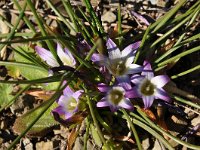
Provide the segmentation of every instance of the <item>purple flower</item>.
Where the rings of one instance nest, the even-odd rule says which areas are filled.
[[[170,101],[170,98],[166,92],[163,88],[163,86],[167,84],[169,81],[170,80],[168,76],[166,75],[162,75],[154,76],[151,66],[149,62],[145,61],[144,64],[144,69],[141,74],[142,75],[134,75],[131,77],[131,81],[136,85],[134,88],[134,92],[132,92],[132,97],[140,97],[143,99],[144,105],[145,108],[149,108],[153,103],[154,99],[161,99],[168,102]]]
[[[76,63],[74,58],[71,53],[67,48],[62,49],[61,45],[58,42],[57,45],[57,52],[58,56],[62,62],[63,64],[64,65],[69,66],[75,68]],[[54,57],[50,51],[38,46],[35,46],[35,49],[37,53],[46,63],[52,67],[57,67],[61,66],[59,64]]]
[[[79,98],[83,92],[82,90],[79,90],[75,92],[72,91],[69,86],[65,88],[63,92],[63,95],[61,95],[57,103],[58,103],[59,106],[52,111],[55,112],[59,114],[60,115],[64,115],[66,120],[67,119],[70,118],[72,115],[78,111],[79,99]]]
[[[98,85],[98,87],[99,91],[105,94],[105,98],[104,96],[97,104],[97,107],[104,107],[109,106],[111,110],[111,111],[115,111],[119,109],[120,108],[124,108],[129,110],[133,110],[133,106],[131,102],[130,101],[129,93],[123,86],[119,85],[114,86],[110,87],[106,85],[103,83],[102,83]]]
[[[93,62],[96,62],[106,67],[112,75],[114,75],[118,81],[118,82],[125,83],[129,83],[130,81],[129,76],[127,75],[141,72],[143,68],[139,65],[135,64],[133,64],[133,62],[137,49],[139,48],[140,42],[138,42],[131,44],[128,46],[122,51],[119,50],[119,49],[113,41],[109,38],[107,41],[106,45],[108,50],[108,57],[100,54],[93,54],[91,59],[92,59]]]

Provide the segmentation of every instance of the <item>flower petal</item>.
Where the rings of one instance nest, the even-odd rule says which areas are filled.
[[[103,83],[98,84],[98,87],[97,87],[99,91],[105,93],[103,92],[108,92],[110,89],[110,87]]]
[[[68,119],[73,116],[73,113],[71,112],[66,112],[65,115],[65,119]]]
[[[128,67],[127,74],[133,74],[137,73],[142,72],[143,68],[142,66],[135,64],[130,64]]]
[[[106,57],[102,55],[97,53],[93,53],[91,57],[91,60],[94,62],[100,62],[104,60],[105,58],[103,57]]]
[[[131,14],[135,16],[137,18],[142,22],[146,24],[148,26],[149,26],[149,22],[141,15],[133,11],[131,11]]]
[[[166,75],[160,75],[155,77],[154,76],[151,80],[151,84],[152,82],[156,87],[160,88],[167,84],[170,80],[170,78]]]
[[[81,93],[82,95],[84,91],[83,90],[80,90],[76,91],[74,94],[73,92],[73,96],[78,102],[79,97],[81,96]]]
[[[157,99],[161,99],[165,101],[170,102],[170,100],[171,100],[169,96],[165,90],[161,88],[157,88],[155,94],[155,98]]]
[[[122,76],[117,76],[116,78],[120,86],[121,86],[125,89],[127,90],[131,89],[131,85],[130,78],[128,75],[124,75]]]
[[[119,49],[115,43],[109,38],[108,39],[106,44],[108,51],[108,55],[111,60],[112,60],[116,59],[121,58],[121,53]]]
[[[154,100],[154,96],[142,96],[143,101],[144,105],[144,107],[145,109],[151,107],[151,105],[152,105]]]
[[[144,66],[143,70],[141,74],[142,75],[146,76],[146,78],[150,80],[151,79],[154,77],[154,74],[150,64],[148,61],[144,61],[143,66]]]
[[[124,100],[120,102],[118,106],[119,106],[126,109],[130,110],[134,110],[132,109],[134,108],[132,104],[128,98],[124,99]]]
[[[134,87],[131,89],[126,91],[125,93],[125,97],[130,98],[134,98],[141,97],[141,96],[138,92],[136,85],[135,87]]]
[[[140,84],[145,78],[146,77],[136,74],[131,77],[131,82],[135,84],[136,85]]]
[[[71,96],[65,95],[66,96],[62,95],[61,95],[57,103],[59,104],[57,105],[61,105],[60,106],[65,108],[63,109],[67,109],[68,106],[69,100]],[[67,111],[69,110],[65,110]]]
[[[35,49],[37,53],[46,63],[52,67],[56,67],[60,65],[59,64],[54,57],[51,52],[41,47],[37,46],[35,46]]]
[[[73,57],[70,52],[69,52],[65,53],[62,48],[60,44],[58,42],[57,44],[57,53],[60,59],[63,63],[65,65],[69,66],[74,67],[74,63],[72,59]],[[70,53],[70,56],[69,54]]]
[[[137,42],[136,42],[127,46],[122,52],[122,57],[133,56],[135,56],[136,53],[138,48],[139,48],[141,42],[139,41]]]
[[[73,92],[69,86],[67,86],[63,91],[63,95],[66,96],[72,96],[74,92]]]
[[[103,98],[98,102],[97,102],[96,106],[99,107],[106,107],[111,105],[106,99],[105,97]]]
[[[63,108],[62,106],[59,106],[52,111],[55,112],[56,112],[60,115],[64,115],[66,112]]]
[[[74,67],[76,64],[76,62],[71,52],[66,48],[64,48],[64,52],[69,56],[73,64]]]

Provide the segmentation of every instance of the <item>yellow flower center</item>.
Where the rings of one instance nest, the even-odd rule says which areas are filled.
[[[77,106],[77,102],[75,98],[71,97],[68,102],[67,106],[67,110],[70,112],[74,111]]]
[[[122,60],[117,60],[115,61],[110,63],[109,65],[109,69],[114,76],[120,76],[125,74],[123,73],[125,73],[127,69],[124,61]]]
[[[122,87],[116,87],[112,89],[109,93],[108,98],[111,103],[115,105],[118,105],[121,101],[122,100],[124,99],[124,94],[122,89],[120,88]]]
[[[155,86],[149,81],[151,80],[145,79],[141,85],[140,90],[140,91],[143,95],[148,96],[153,95],[155,90]]]

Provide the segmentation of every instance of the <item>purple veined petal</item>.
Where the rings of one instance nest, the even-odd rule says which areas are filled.
[[[60,44],[58,42],[57,45],[57,53],[59,57],[63,64],[69,66],[74,67],[72,60],[69,55],[64,52]]]
[[[66,112],[65,115],[65,119],[68,119],[73,116],[73,113],[71,112]]]
[[[121,58],[121,53],[119,49],[115,43],[109,38],[108,39],[106,44],[108,51],[108,55],[111,60],[112,60],[116,59]]]
[[[119,106],[126,109],[130,110],[134,110],[132,109],[134,108],[132,104],[128,98],[125,98],[124,100],[120,102],[118,106]]]
[[[169,96],[165,90],[161,88],[157,88],[155,92],[155,94],[154,94],[156,99],[161,99],[165,101],[170,102],[171,100]]]
[[[98,102],[97,102],[96,106],[99,107],[106,107],[111,105],[106,99],[105,97],[103,98]]]
[[[151,107],[151,106],[153,103],[155,97],[153,96],[142,96],[143,101],[144,105],[144,107],[145,109]]]
[[[64,110],[65,108],[67,112],[67,109],[69,102],[71,96],[65,95],[66,96],[62,95],[61,95],[57,103],[59,104],[57,105],[61,105],[59,106],[64,107]]]
[[[63,91],[63,95],[66,96],[72,96],[74,92],[73,92],[69,86],[67,86]]]
[[[131,11],[131,14],[135,16],[137,18],[142,22],[149,26],[150,25],[148,21],[141,15],[133,11]]]
[[[147,79],[151,80],[154,76],[154,74],[150,64],[148,61],[144,61],[143,66],[144,66],[143,70],[141,74],[142,75],[146,76]]]
[[[160,88],[167,84],[170,80],[170,78],[166,75],[158,75],[160,76],[156,76],[151,79],[151,83],[153,83],[156,87]]]
[[[116,78],[118,82],[119,85],[123,87],[123,88],[127,90],[131,89],[131,85],[130,78],[128,75],[125,75],[121,76],[117,76]]]
[[[139,65],[135,64],[131,64],[127,67],[129,67],[127,71],[127,74],[132,74],[139,73],[143,71],[143,67]]]
[[[139,41],[137,42],[136,42],[127,46],[121,53],[122,53],[122,57],[133,56],[135,56],[136,53],[138,48],[139,48],[141,42]]]
[[[66,112],[63,108],[62,106],[59,106],[52,111],[55,112],[56,112],[60,115],[64,115]]]
[[[59,64],[54,57],[51,52],[45,49],[38,46],[35,46],[35,49],[37,53],[46,63],[52,67],[58,67],[59,65]]]
[[[81,96],[81,93],[82,95],[84,91],[83,90],[80,90],[76,91],[74,94],[73,92],[73,96],[78,102],[79,97]]]
[[[105,93],[109,91],[110,89],[110,87],[103,83],[98,84],[98,87],[97,87],[100,92]]]
[[[137,86],[136,86],[131,89],[126,91],[125,93],[125,97],[130,98],[137,98],[142,96],[138,93],[138,91]]]
[[[146,77],[136,74],[131,77],[131,82],[135,84],[136,85],[140,84],[145,78]]]
[[[66,48],[64,48],[64,52],[70,57],[73,64],[74,67],[76,64],[76,62],[71,52]]]
[[[102,55],[97,53],[93,53],[91,57],[91,60],[94,62],[100,62],[104,60],[105,58],[106,57]]]
[[[119,108],[119,107],[111,105],[110,104],[110,108],[111,112],[116,112]]]

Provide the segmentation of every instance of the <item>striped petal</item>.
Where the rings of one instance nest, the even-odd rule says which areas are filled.
[[[57,53],[59,57],[63,64],[64,65],[65,65],[69,66],[74,67],[74,59],[72,59],[73,57],[69,51],[65,53],[62,48],[60,44],[58,42],[57,44]]]
[[[98,87],[97,87],[100,92],[104,93],[109,91],[110,89],[110,87],[103,83],[98,84]]]
[[[170,100],[171,100],[169,96],[165,90],[161,88],[157,88],[155,93],[155,97],[156,99],[160,99],[165,101],[170,102]]]
[[[144,105],[144,107],[145,109],[151,107],[151,105],[152,105],[154,100],[154,96],[142,96],[143,101]]]
[[[106,99],[105,97],[101,99],[96,105],[98,107],[106,107],[111,105]]]
[[[110,59],[113,60],[121,58],[121,53],[119,49],[115,43],[109,38],[108,39],[106,45],[108,50],[108,54]]]
[[[37,46],[35,46],[35,49],[37,53],[41,58],[42,59],[49,65],[52,67],[58,67],[59,65],[59,64],[54,57],[51,52],[41,47]]]
[[[130,110],[134,110],[132,109],[134,108],[132,104],[128,98],[124,99],[124,100],[120,102],[118,106],[119,106],[126,109]]]
[[[142,75],[146,76],[147,79],[151,80],[154,76],[154,74],[150,64],[148,61],[144,61],[143,66],[144,66],[143,70],[141,74]]]
[[[131,44],[125,48],[122,52],[122,57],[133,56],[135,56],[136,52],[139,47],[141,42],[139,41],[137,42],[136,42],[132,44]]]
[[[170,81],[169,77],[166,75],[160,75],[155,77],[154,76],[151,80],[151,84],[152,82],[156,87],[161,88],[165,85]]]

